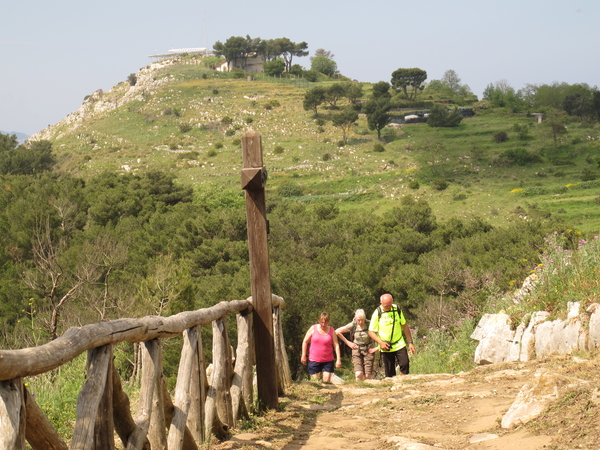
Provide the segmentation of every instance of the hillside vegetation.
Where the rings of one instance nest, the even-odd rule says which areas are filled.
[[[29,147],[17,146],[16,140],[0,133],[0,327],[3,348],[36,346],[62,334],[68,327],[118,318],[173,314],[251,295],[244,197],[240,184],[242,134],[251,127],[261,134],[268,171],[267,204],[272,291],[287,300],[283,318],[284,335],[294,379],[306,376],[300,360],[301,337],[322,311],[329,311],[335,328],[349,322],[358,307],[372,313],[382,292],[391,292],[409,321],[418,351],[411,359],[412,373],[457,372],[473,368],[471,331],[483,313],[505,309],[517,324],[530,310],[545,309],[560,317],[567,301],[594,302],[598,300],[598,244],[600,185],[597,179],[600,139],[599,123],[545,108],[542,124],[520,107],[491,105],[498,99],[465,101],[477,112],[453,127],[432,127],[424,123],[401,124],[403,115],[430,109],[434,103],[451,105],[453,100],[429,85],[413,103],[391,97],[393,123],[382,129],[380,141],[362,113],[345,138],[332,119],[349,101],[341,97],[336,106],[320,104],[316,113],[304,109],[305,94],[316,86],[328,87],[348,80],[271,78],[257,74],[253,80],[214,72],[199,65],[164,62],[148,66],[107,92],[97,91],[86,98],[78,111],[33,137]],[[62,435],[69,436],[84,360],[74,361],[69,386],[60,386],[51,373],[41,379],[44,401]],[[136,352],[127,346],[116,349],[116,365],[123,380],[131,376]],[[539,278],[539,289],[518,305],[511,295],[533,271]],[[165,346],[165,374],[173,387],[181,342]],[[211,330],[203,329],[204,354],[211,357]],[[364,84],[360,106],[379,86]],[[348,361],[342,375],[353,378]],[[230,337],[235,342],[235,328],[230,324]]]
[[[144,68],[137,77],[138,85],[122,82],[107,93],[95,93],[85,101],[75,123],[68,119],[44,131],[40,136],[53,140],[61,171],[88,177],[106,170],[135,173],[155,169],[176,173],[178,182],[192,185],[197,192],[209,185],[241,195],[238,188],[241,165],[240,137],[250,127],[262,134],[265,163],[270,173],[268,189],[272,192],[288,187],[284,194],[294,201],[336,201],[342,210],[358,209],[386,213],[406,194],[426,200],[440,219],[478,216],[494,224],[502,224],[514,217],[558,216],[584,232],[599,228],[598,196],[600,189],[596,181],[600,144],[600,129],[596,122],[587,122],[571,117],[562,133],[555,135],[550,125],[524,113],[511,113],[505,108],[482,109],[455,128],[434,128],[421,124],[384,128],[382,136],[384,146],[377,146],[376,132],[368,130],[364,114],[352,129],[347,146],[339,147],[342,132],[328,120],[338,110],[325,106],[319,108],[317,117],[303,109],[302,102],[307,89],[316,85],[302,80],[278,80],[263,75],[260,80],[249,81],[214,72],[200,66],[162,63]],[[426,90],[420,99],[433,100],[439,96]],[[505,133],[506,142],[496,142],[497,133]],[[364,84],[363,98],[369,97],[370,85]],[[406,114],[405,110],[391,112],[397,117]],[[326,86],[336,80],[319,83]]]

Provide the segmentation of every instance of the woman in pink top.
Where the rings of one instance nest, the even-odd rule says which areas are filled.
[[[305,366],[308,362],[308,370],[313,380],[319,379],[322,375],[323,382],[329,383],[334,369],[334,350],[337,357],[335,364],[335,368],[340,368],[342,364],[340,348],[336,334],[333,328],[329,326],[330,318],[328,313],[324,312],[320,315],[319,323],[310,327],[306,334],[302,344],[302,354],[301,361]],[[307,353],[310,344],[310,351]]]

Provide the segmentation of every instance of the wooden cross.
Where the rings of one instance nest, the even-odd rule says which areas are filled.
[[[256,361],[258,396],[262,408],[273,409],[277,408],[278,401],[277,374],[275,360],[272,318],[272,307],[267,235],[268,235],[268,222],[266,218],[265,191],[264,187],[267,179],[267,171],[263,164],[261,135],[251,129],[242,136],[243,167],[241,176],[242,180],[242,187],[245,191],[247,224],[253,310],[254,334]]]

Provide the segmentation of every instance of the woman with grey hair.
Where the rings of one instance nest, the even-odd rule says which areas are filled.
[[[352,358],[356,380],[359,381],[372,378],[372,370],[374,358],[374,354],[378,349],[374,342],[368,334],[369,325],[364,310],[358,309],[355,313],[353,321],[346,325],[335,330],[336,335],[352,350]],[[343,333],[350,333],[350,341],[345,337]]]

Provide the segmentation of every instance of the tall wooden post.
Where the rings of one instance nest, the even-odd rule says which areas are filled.
[[[266,182],[267,176],[266,168],[263,164],[261,135],[250,129],[242,136],[243,163],[242,176],[242,187],[246,192],[246,209],[253,308],[254,337],[256,356],[258,398],[263,408],[274,409],[278,406],[277,376],[275,363],[270,276],[267,235],[268,227],[266,216],[265,193],[264,187]]]

